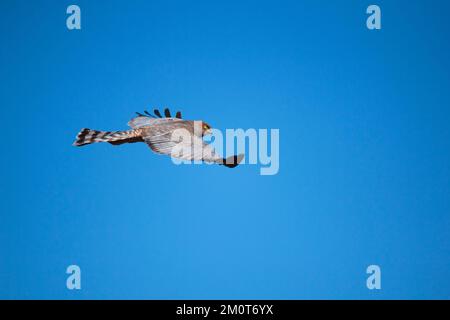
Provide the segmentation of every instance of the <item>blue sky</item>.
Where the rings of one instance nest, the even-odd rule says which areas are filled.
[[[3,140],[1,151],[0,298],[79,299],[329,299],[450,298],[450,90],[448,1],[375,1],[382,9],[382,30],[370,31],[365,27],[367,1],[306,1],[1,1],[0,99]],[[71,145],[80,127],[121,131],[134,113],[157,106],[181,110],[187,119],[203,119],[216,128],[278,128],[280,132],[280,172],[273,176],[260,176],[258,166],[243,166],[233,169],[209,165],[176,166],[167,158],[154,155],[144,143],[115,147],[103,143],[76,149]],[[382,269],[382,290],[372,292],[366,288],[366,268],[375,263]],[[69,31],[66,27],[66,6],[75,3],[81,7],[82,30]],[[66,267],[77,263],[82,270],[82,290],[66,289]]]

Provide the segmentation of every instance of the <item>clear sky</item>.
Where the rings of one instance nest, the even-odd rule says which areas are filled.
[[[228,299],[337,299],[450,298],[450,90],[449,1],[374,1],[382,9],[382,30],[370,32],[366,27],[368,1],[79,1],[21,1],[1,0],[0,101],[2,120],[0,231],[0,298],[124,299]],[[102,143],[75,149],[71,144],[81,127],[121,131],[134,113],[158,106],[182,111],[187,119],[203,119],[216,128],[278,128],[280,132],[280,170],[276,176],[260,176],[259,167],[246,165],[232,169],[210,165],[175,166],[169,158],[155,155],[145,144],[114,146]],[[382,267],[382,290],[366,289],[366,268],[373,263]],[[81,266],[82,290],[66,289],[66,267],[72,264]],[[82,30],[66,29],[67,5],[80,5]]]

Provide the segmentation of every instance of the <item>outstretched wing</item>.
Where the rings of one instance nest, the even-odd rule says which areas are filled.
[[[135,112],[138,116],[129,121],[128,125],[133,128],[138,128],[140,127],[153,125],[168,121],[178,120],[182,118],[180,111],[176,112],[175,117],[172,117],[170,111],[167,107],[164,111],[164,118],[158,109],[154,109],[153,114],[152,114],[145,110],[143,114],[138,112]]]
[[[146,109],[144,112],[144,114],[142,114],[138,112],[135,112],[140,116],[145,116],[153,118],[163,118],[163,117],[158,109],[155,109],[153,110],[154,114],[149,113]],[[167,108],[165,108],[164,111],[164,117],[168,118],[172,118],[170,110]],[[176,118],[181,119],[181,112],[179,111],[177,111],[175,117]]]
[[[193,160],[209,162],[216,162],[222,159],[215,153],[215,152],[211,145],[207,144],[200,138],[190,133],[188,130],[180,128],[178,133],[173,134],[175,131],[165,132],[160,132],[154,135],[144,136],[144,140],[154,152],[167,155],[184,160]]]
[[[242,160],[244,155],[234,156],[224,159],[217,154],[212,146],[206,143],[200,138],[185,128],[174,128],[170,125],[160,127],[165,127],[165,129],[159,128],[151,134],[144,137],[144,140],[150,147],[156,153],[168,155],[172,157],[184,160],[197,161],[202,161],[212,163],[222,164],[228,167],[236,167]]]

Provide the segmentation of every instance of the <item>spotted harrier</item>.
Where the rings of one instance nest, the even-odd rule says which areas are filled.
[[[76,146],[82,146],[98,142],[107,142],[113,145],[120,145],[126,143],[146,142],[155,153],[171,156],[184,160],[193,160],[219,164],[231,168],[235,167],[245,158],[243,154],[231,156],[225,159],[216,154],[212,146],[203,141],[203,137],[212,133],[210,125],[203,121],[183,120],[179,110],[173,118],[168,108],[166,108],[163,116],[159,110],[155,109],[152,114],[145,110],[143,114],[136,112],[137,116],[129,121],[128,125],[133,129],[124,131],[101,131],[84,128],[79,132],[73,145]]]

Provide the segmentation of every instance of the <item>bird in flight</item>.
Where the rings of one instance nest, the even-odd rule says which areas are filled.
[[[145,142],[156,153],[170,156],[184,160],[194,160],[223,165],[230,168],[236,167],[244,158],[244,154],[234,155],[225,159],[217,155],[213,147],[209,144],[203,141],[203,137],[212,133],[210,125],[202,121],[184,120],[178,110],[173,118],[168,108],[165,108],[163,116],[158,109],[153,110],[154,114],[144,111],[144,114],[136,112],[137,116],[129,121],[128,125],[133,129],[124,131],[101,131],[84,128],[79,132],[73,145],[77,147],[99,142],[107,142],[113,145],[119,145],[127,143]]]

